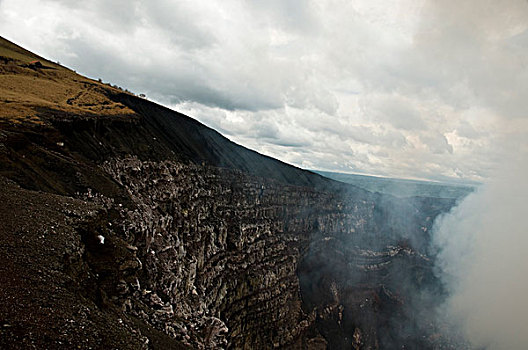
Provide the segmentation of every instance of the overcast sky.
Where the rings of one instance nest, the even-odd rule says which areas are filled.
[[[508,152],[528,154],[528,2],[524,0],[399,0],[331,0],[325,1],[261,0],[178,1],[174,0],[47,0],[0,0],[0,35],[39,54],[63,64],[85,75],[118,85],[194,117],[236,142],[263,153],[304,168],[411,178],[485,180]]]

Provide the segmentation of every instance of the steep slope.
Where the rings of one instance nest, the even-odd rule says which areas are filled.
[[[273,158],[262,155],[230,141],[214,130],[207,127],[193,119],[151,102],[143,100],[129,94],[120,94],[112,98],[145,117],[146,127],[154,133],[161,135],[170,148],[179,150],[179,154],[197,164],[205,163],[214,166],[239,170],[250,174],[267,178],[272,178],[292,185],[318,187],[338,186],[330,180],[312,172],[297,168]]]
[[[414,303],[431,306],[431,300],[415,299],[424,285],[437,294],[428,257],[424,255],[433,218],[453,205],[454,201],[417,198],[403,200],[371,193],[292,166],[237,145],[193,119],[140,98],[118,88],[82,77],[2,39],[0,45],[0,176],[2,211],[1,237],[5,252],[0,278],[6,287],[0,304],[2,347],[97,348],[163,349],[187,347],[196,348],[386,348],[389,343],[409,347],[432,348],[439,336],[431,337],[435,329],[424,329],[414,312]],[[411,332],[401,324],[411,324]]]
[[[0,108],[2,122],[13,125],[42,126],[47,133],[58,129],[63,136],[68,136],[74,147],[81,149],[93,160],[100,160],[111,154],[124,154],[132,152],[156,159],[167,158],[234,169],[296,185],[309,186],[331,185],[331,181],[319,175],[294,167],[231,142],[220,134],[193,119],[111,86],[82,77],[65,68],[45,60],[0,37],[0,58],[3,63],[0,67],[0,92],[4,98]],[[105,144],[93,143],[93,137],[97,134],[104,138]],[[134,132],[132,139],[126,132]],[[42,64],[29,63],[36,60]]]

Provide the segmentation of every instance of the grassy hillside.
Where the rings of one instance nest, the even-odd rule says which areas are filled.
[[[39,112],[44,108],[54,109],[60,112],[80,115],[95,114],[102,116],[109,116],[133,114],[133,112],[124,106],[111,100],[108,94],[119,90],[97,81],[83,77],[70,70],[23,49],[0,37],[0,121],[18,124],[46,124]],[[33,60],[40,62],[32,65]]]
[[[233,143],[216,131],[191,118],[107,84],[81,76],[73,71],[38,56],[0,37],[0,126],[6,131],[11,131],[5,142],[16,142],[27,156],[24,160],[26,167],[21,167],[17,159],[23,154],[0,155],[4,161],[0,174],[15,178],[33,189],[39,189],[39,181],[48,190],[55,187],[52,173],[63,166],[65,161],[80,165],[85,160],[75,159],[81,155],[97,162],[109,156],[135,154],[145,159],[172,159],[233,169],[295,185],[324,187],[341,185],[315,173],[298,168]],[[71,190],[79,190],[79,176],[72,174]],[[52,144],[55,153],[38,154]],[[74,149],[78,150],[73,155],[68,152]],[[66,190],[56,188],[62,194]],[[31,64],[36,60],[40,64]]]

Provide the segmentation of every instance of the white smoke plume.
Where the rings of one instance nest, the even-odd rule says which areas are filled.
[[[512,153],[517,155],[509,158],[492,179],[468,197],[448,214],[436,220],[434,241],[440,252],[438,259],[438,265],[442,280],[446,283],[450,296],[442,309],[451,324],[460,330],[473,347],[497,350],[515,350],[528,349],[528,184],[527,179],[528,159],[525,148],[521,147],[516,149]]]

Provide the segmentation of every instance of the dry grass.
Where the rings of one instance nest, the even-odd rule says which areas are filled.
[[[64,67],[46,60],[30,52],[23,49],[0,37],[0,120],[6,122],[17,124],[45,124],[46,120],[37,111],[40,107],[48,108],[76,115],[92,115],[107,116],[130,115],[134,112],[121,104],[113,101],[107,97],[110,93],[121,92],[121,91],[97,81],[83,77]],[[44,67],[40,68],[30,66],[29,62],[39,60]]]

